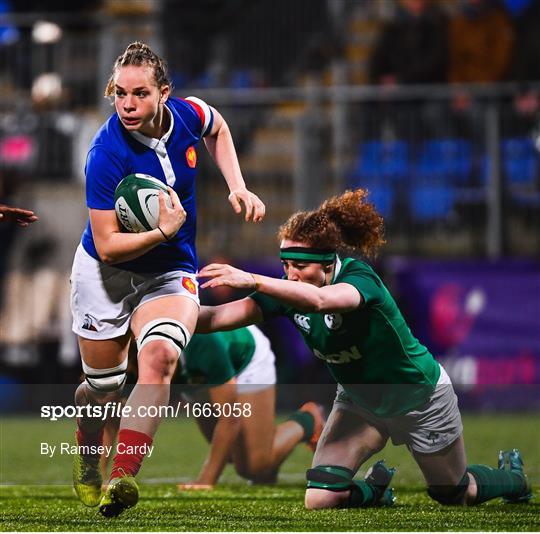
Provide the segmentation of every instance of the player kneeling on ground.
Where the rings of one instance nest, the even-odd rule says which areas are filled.
[[[178,485],[179,489],[210,489],[216,484],[227,462],[231,460],[238,475],[256,483],[275,483],[280,466],[299,443],[306,442],[314,451],[325,421],[321,407],[313,402],[306,403],[286,421],[278,425],[275,424],[275,357],[271,349],[269,341],[257,327],[251,326],[230,331],[205,334],[195,334],[183,353],[176,382],[204,385],[188,395],[191,401],[209,402],[213,406],[219,405],[221,414],[217,417],[196,417],[201,431],[211,445],[209,452],[197,479],[190,483]],[[242,416],[238,417],[229,413],[232,406],[241,406]]]
[[[498,470],[482,465],[467,465],[460,414],[452,384],[444,369],[412,334],[390,293],[374,270],[365,261],[337,256],[340,250],[356,251],[370,257],[383,243],[383,221],[371,204],[366,201],[367,192],[359,189],[325,201],[316,211],[295,213],[279,230],[280,254],[286,279],[277,279],[245,272],[228,265],[210,264],[200,271],[199,277],[210,278],[202,287],[252,288],[256,291],[246,298],[218,306],[201,308],[196,331],[215,331],[256,323],[282,314],[292,321],[316,356],[324,361],[338,384],[335,402],[316,449],[312,467],[307,473],[308,485],[304,503],[308,509],[377,506],[394,502],[389,487],[394,472],[381,462],[376,463],[363,481],[354,481],[353,476],[370,457],[384,448],[390,437],[394,445],[406,444],[423,473],[430,497],[443,504],[477,504],[501,496],[509,503],[526,502],[533,496],[517,450],[500,453]]]

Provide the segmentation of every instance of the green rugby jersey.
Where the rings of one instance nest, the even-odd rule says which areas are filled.
[[[242,372],[252,359],[256,347],[254,337],[247,327],[229,331],[217,332],[205,334],[194,334],[181,357],[175,382],[197,384],[220,385],[225,383]]]
[[[339,268],[332,283],[348,283],[355,287],[363,297],[364,303],[360,308],[343,314],[306,313],[296,310],[272,297],[257,292],[250,295],[259,306],[265,318],[285,315],[293,322],[314,354],[325,362],[335,380],[341,384],[354,402],[378,416],[389,417],[405,413],[422,405],[433,391],[440,375],[440,367],[428,350],[413,336],[393,298],[373,269],[362,261],[346,257]]]

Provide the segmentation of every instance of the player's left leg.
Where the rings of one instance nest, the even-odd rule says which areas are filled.
[[[413,451],[413,455],[422,471],[428,485],[428,493],[432,498],[445,505],[476,505],[500,496],[508,503],[528,502],[532,496],[531,489],[526,476],[523,471],[523,464],[518,450],[500,452],[499,457],[499,468],[495,469],[484,465],[467,465],[463,436],[461,435],[455,442],[442,450],[432,454],[424,454]]]
[[[179,355],[188,342],[195,328],[198,314],[198,305],[193,299],[175,295],[169,295],[150,300],[139,307],[132,317],[131,329],[137,340],[138,350],[138,380],[126,404],[125,408],[130,410],[130,416],[122,418],[118,435],[117,453],[114,458],[108,487],[100,503],[100,512],[107,517],[119,515],[123,510],[135,505],[138,500],[138,489],[134,478],[139,470],[145,455],[152,450],[153,437],[161,419],[160,408],[168,405],[171,381]]]
[[[519,455],[515,453],[508,457],[507,468],[503,464],[498,470],[482,465],[472,465],[468,466],[463,438],[463,427],[455,393],[449,378],[442,368],[441,377],[429,400],[421,409],[412,411],[393,420],[392,438],[394,442],[398,441],[406,442],[421,470],[428,485],[428,493],[434,500],[447,505],[478,504],[497,497],[504,497],[510,500],[525,498],[530,492]]]
[[[456,505],[473,503],[475,499],[477,490],[474,477],[470,477],[467,471],[467,462],[463,438],[461,434],[454,442],[440,450],[432,453],[422,453],[411,449],[413,456],[421,470],[428,486],[428,493],[430,497],[442,504]]]

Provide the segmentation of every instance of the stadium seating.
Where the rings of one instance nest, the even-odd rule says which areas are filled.
[[[395,181],[402,180],[408,177],[410,172],[410,149],[408,143],[400,140],[387,142],[376,140],[360,143],[357,164],[354,173],[356,177],[361,179],[363,183],[371,183],[381,181]]]
[[[509,186],[516,185],[531,185],[535,182],[539,169],[539,157],[532,138],[528,137],[511,138],[503,139],[501,143],[502,167],[503,172]]]
[[[389,222],[392,218],[394,213],[395,201],[395,191],[389,184],[374,184],[374,183],[368,186],[369,194],[369,199],[376,207],[379,213]]]
[[[414,147],[404,140],[386,142],[379,140],[370,140],[360,143],[356,163],[349,182],[352,187],[360,186],[369,188],[371,199],[385,218],[390,219],[395,215],[397,199],[402,192],[407,191],[409,211],[413,221],[424,223],[444,220],[450,215],[458,201],[464,203],[477,202],[485,197],[484,187],[489,179],[489,158],[485,155],[475,160],[472,142],[459,138],[439,138],[429,140],[418,147],[415,155]],[[532,191],[537,181],[540,170],[540,158],[531,137],[514,137],[501,140],[501,168],[502,178],[514,201],[520,205],[540,205],[540,195]]]
[[[445,139],[435,139],[427,141],[420,150],[414,171],[415,176],[420,179],[438,179],[442,181],[448,181],[457,185],[464,185],[468,183],[471,176],[473,165],[472,146],[469,141],[462,139],[457,139],[447,138]]]
[[[412,219],[416,222],[427,223],[445,219],[452,213],[456,198],[456,190],[452,185],[444,184],[421,184],[411,188],[410,193],[410,211]]]

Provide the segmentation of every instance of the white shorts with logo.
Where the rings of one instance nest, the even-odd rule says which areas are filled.
[[[435,389],[426,403],[418,408],[399,416],[385,418],[377,416],[358,406],[353,401],[345,392],[342,386],[338,385],[337,395],[334,404],[334,409],[341,409],[350,411],[359,415],[368,423],[379,429],[384,434],[390,437],[394,445],[406,444],[409,449],[421,453],[433,453],[443,449],[454,442],[462,434],[463,426],[457,400],[450,378],[441,365],[441,374]]]
[[[149,275],[122,270],[95,260],[79,245],[76,252],[71,273],[71,309],[73,317],[72,329],[74,333],[84,338],[96,340],[103,340],[122,336],[128,331],[132,315],[142,304],[161,297],[175,295],[189,298],[199,305],[198,284],[195,274],[178,271]]]
[[[245,368],[237,375],[236,379],[239,393],[257,391],[275,385],[276,381],[275,356],[271,348],[269,339],[255,326],[247,326],[254,338],[255,344],[255,351],[251,360]]]

